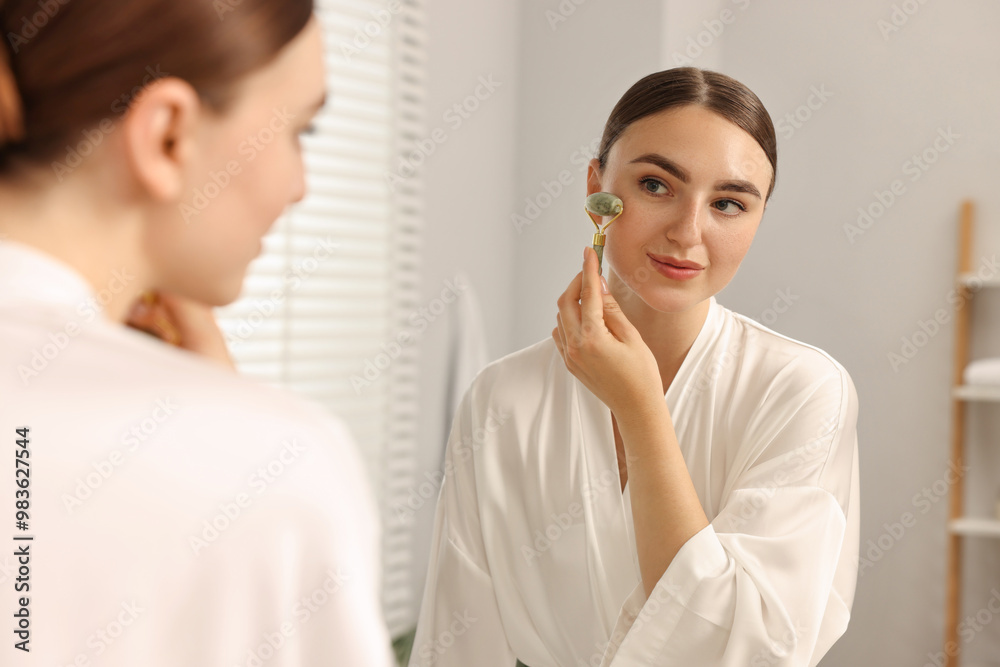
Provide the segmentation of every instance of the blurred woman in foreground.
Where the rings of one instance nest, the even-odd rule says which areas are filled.
[[[67,2],[6,1],[0,7],[4,39],[0,57],[0,443],[19,458],[17,476],[6,470],[3,495],[12,520],[16,495],[26,520],[15,531],[31,572],[24,589],[0,596],[0,612],[23,632],[1,650],[22,665],[389,665],[391,651],[378,600],[378,518],[362,464],[345,427],[318,407],[236,375],[209,309],[233,301],[268,229],[288,204],[304,197],[305,183],[299,138],[326,97],[321,32],[310,1],[74,0]],[[124,326],[139,296],[151,290],[163,295],[159,315],[170,319],[179,347]],[[207,206],[194,193],[211,193]]]

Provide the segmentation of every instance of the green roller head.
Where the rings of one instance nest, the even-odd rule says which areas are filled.
[[[597,192],[586,197],[586,207],[588,211],[597,215],[604,216],[615,216],[622,212],[623,208],[623,203],[621,199],[613,194],[606,192]]]

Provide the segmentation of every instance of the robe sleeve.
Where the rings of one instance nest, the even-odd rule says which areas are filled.
[[[648,598],[640,584],[624,604],[601,665],[605,666],[655,665],[659,667],[698,665],[780,667],[815,665],[846,629],[856,585],[858,548],[857,396],[852,380],[839,364],[835,371],[818,378],[768,390],[745,430],[744,461],[737,460],[717,515],[681,547]]]
[[[437,504],[425,588],[409,665],[413,667],[469,667],[514,667],[516,657],[508,642],[499,610],[484,546],[475,478],[475,450],[484,444],[473,435],[482,432],[474,406],[473,389],[465,395],[456,413],[446,450],[443,481]]]

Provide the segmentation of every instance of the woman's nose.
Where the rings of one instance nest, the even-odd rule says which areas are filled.
[[[673,218],[669,221],[665,230],[666,237],[680,246],[689,247],[701,244],[701,229],[703,222],[702,218],[705,213],[702,208],[697,202],[691,201],[675,209]]]

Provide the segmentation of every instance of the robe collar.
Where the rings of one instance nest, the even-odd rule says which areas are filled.
[[[65,263],[29,245],[15,241],[5,240],[0,242],[0,306],[11,306],[40,303],[77,308],[88,302],[94,309],[103,313],[103,308],[95,297],[94,290],[82,275]]]

